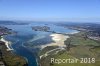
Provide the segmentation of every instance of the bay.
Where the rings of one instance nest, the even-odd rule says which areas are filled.
[[[15,35],[9,35],[5,36],[5,39],[12,42],[11,47],[15,50],[12,52],[23,57],[27,60],[28,64],[28,66],[39,66],[37,64],[36,51],[38,54],[38,48],[34,48],[34,46],[37,46],[42,44],[46,44],[52,42],[52,37],[50,37],[50,34],[53,34],[49,32],[35,31],[33,31],[31,27],[34,26],[38,26],[36,25],[40,26],[44,26],[45,25],[51,28],[51,30],[59,33],[67,33],[76,32],[76,30],[68,29],[64,28],[60,26],[56,26],[55,24],[49,23],[50,24],[46,23],[44,23],[40,22],[42,23],[35,22],[25,25],[4,25],[7,27],[11,29],[16,32],[18,33]]]

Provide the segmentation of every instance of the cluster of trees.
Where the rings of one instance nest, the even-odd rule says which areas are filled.
[[[69,51],[71,46],[71,38],[69,38],[64,41],[64,42],[66,46],[66,50]]]
[[[36,31],[46,31],[50,30],[50,27],[46,26],[33,26],[32,29]]]

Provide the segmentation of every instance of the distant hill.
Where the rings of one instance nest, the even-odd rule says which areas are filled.
[[[12,21],[0,21],[0,24],[3,25],[24,25],[29,23],[21,23],[17,22],[19,23]]]

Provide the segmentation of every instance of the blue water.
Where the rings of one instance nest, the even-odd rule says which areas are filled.
[[[5,26],[12,29],[12,30],[17,32],[17,34],[13,35],[9,35],[5,37],[5,39],[11,41],[12,43],[12,48],[15,50],[13,52],[16,54],[20,55],[21,56],[22,56],[27,59],[28,63],[28,66],[38,66],[37,63],[35,54],[38,49],[33,46],[36,46],[43,44],[46,44],[52,42],[52,40],[50,36],[48,36],[52,33],[47,32],[37,31],[37,32],[32,30],[31,26],[32,28],[32,26],[41,25],[46,25],[50,27],[52,31],[54,31],[60,33],[67,33],[76,32],[76,30],[67,29],[59,26],[53,25],[55,24],[51,24],[37,23],[36,22],[26,25],[7,25]]]

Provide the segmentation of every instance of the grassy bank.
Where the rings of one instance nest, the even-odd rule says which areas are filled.
[[[7,49],[3,41],[2,43],[0,40],[0,61],[2,62],[7,66],[27,66],[27,64],[24,58],[21,57],[11,53],[11,51],[7,51],[6,49]]]

